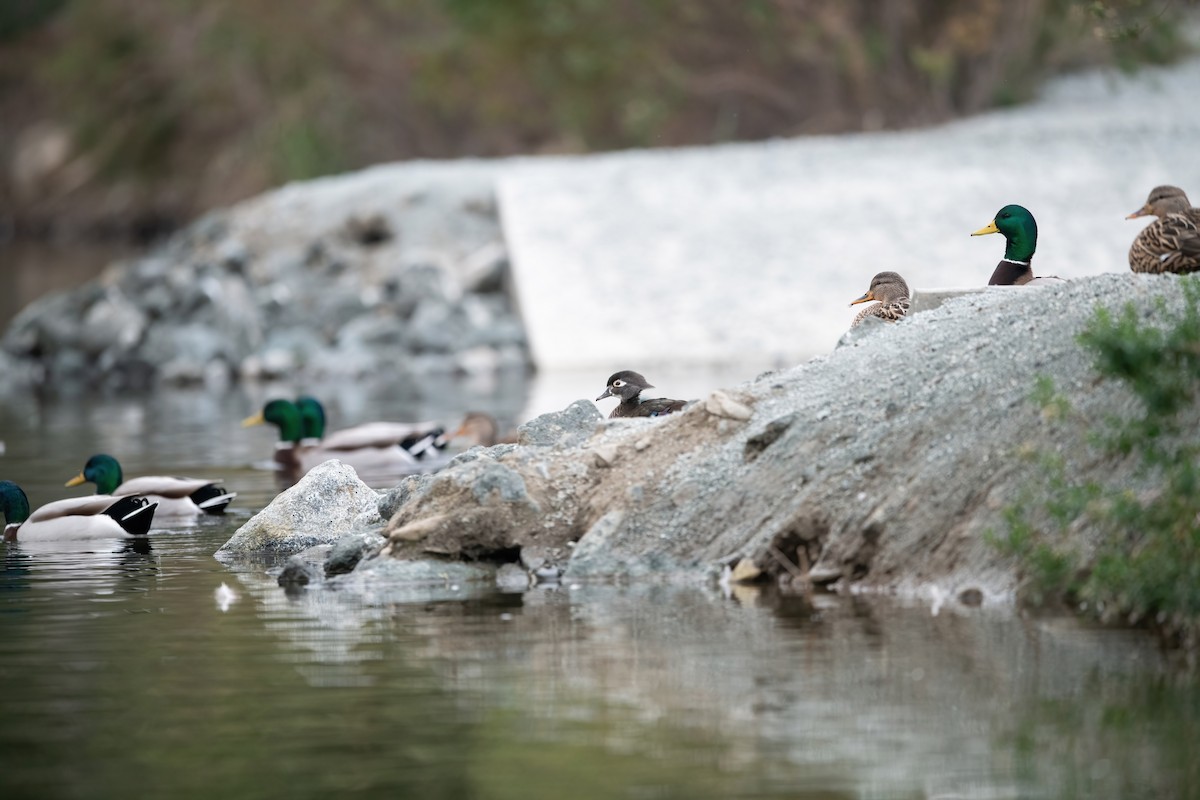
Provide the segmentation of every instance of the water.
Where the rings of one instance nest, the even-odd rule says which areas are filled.
[[[275,491],[272,474],[252,466],[270,452],[270,433],[236,427],[272,389],[226,393],[163,392],[147,397],[16,399],[0,404],[1,477],[17,477],[37,504],[69,493],[60,487],[96,449],[121,453],[129,471],[218,475],[241,494],[228,516],[154,531],[148,551],[119,542],[49,547],[5,545],[0,604],[0,792],[4,798],[370,796],[441,798],[845,798],[1185,797],[1200,794],[1196,748],[1200,692],[1192,679],[1171,669],[1145,635],[1090,628],[1066,619],[1025,620],[1005,610],[932,609],[881,599],[783,595],[765,590],[686,586],[566,586],[506,595],[485,587],[440,586],[374,603],[331,590],[286,594],[262,567],[225,568],[210,554]],[[393,411],[403,387],[338,388],[331,404],[347,422]],[[419,392],[407,406],[416,417],[429,410]],[[464,387],[454,402],[483,402]]]

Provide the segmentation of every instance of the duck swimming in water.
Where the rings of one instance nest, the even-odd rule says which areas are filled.
[[[237,493],[229,493],[215,482],[204,479],[158,476],[145,476],[124,481],[121,466],[115,458],[106,454],[96,454],[88,459],[82,472],[67,482],[66,487],[73,487],[88,482],[95,483],[98,495],[126,496],[136,495],[145,497],[158,505],[156,513],[157,517],[194,517],[200,514],[221,515]]]
[[[4,540],[9,541],[40,541],[109,538],[143,537],[148,533],[154,517],[156,505],[139,496],[116,497],[105,495],[94,495],[60,500],[43,505],[31,513],[27,496],[18,485],[10,481],[0,481],[0,507],[5,519]]]

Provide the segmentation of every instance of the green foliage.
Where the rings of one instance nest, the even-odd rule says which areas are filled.
[[[1099,308],[1079,340],[1092,355],[1100,378],[1120,385],[1136,399],[1138,414],[1108,420],[1105,428],[1091,436],[1089,445],[1111,461],[1134,459],[1134,473],[1140,492],[1112,482],[1074,480],[1062,458],[1037,453],[1039,482],[1006,512],[1007,534],[994,540],[1001,550],[1020,559],[1034,601],[1062,595],[1085,603],[1105,618],[1123,617],[1152,622],[1171,635],[1192,643],[1200,632],[1200,441],[1195,432],[1197,403],[1200,398],[1200,279],[1179,279],[1184,301],[1182,312],[1170,314],[1162,301],[1151,315],[1140,314],[1131,303],[1117,315]],[[1047,417],[1068,424],[1075,411],[1049,378],[1040,378],[1032,395]],[[1089,553],[1071,546],[1073,527],[1088,531]]]

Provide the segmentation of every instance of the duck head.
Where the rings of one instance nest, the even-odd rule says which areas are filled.
[[[607,397],[617,397],[623,402],[636,398],[645,389],[653,388],[640,373],[629,370],[625,370],[615,373],[609,377],[605,390],[596,400],[598,401]]]
[[[851,302],[851,306],[857,304],[873,301],[889,303],[910,298],[909,289],[906,282],[898,273],[889,271],[876,274],[872,279],[868,291],[858,298]]]
[[[319,439],[323,438],[326,422],[325,412],[321,403],[315,397],[305,395],[297,398],[295,405],[300,415],[303,438]]]
[[[123,481],[123,474],[119,462],[111,456],[106,454],[95,454],[88,459],[82,472],[67,482],[65,487],[73,487],[88,482],[95,483],[97,490],[96,494],[112,494]]]
[[[1139,209],[1127,215],[1126,220],[1146,216],[1164,217],[1170,214],[1188,212],[1191,208],[1191,204],[1186,194],[1181,188],[1169,185],[1157,186],[1151,191],[1145,204]]]
[[[260,424],[269,423],[275,425],[279,431],[279,442],[284,443],[299,443],[303,435],[301,416],[295,404],[285,399],[275,399],[266,403],[260,412],[243,420],[242,427],[248,427]]]
[[[5,534],[7,539],[10,529],[14,531],[29,517],[30,511],[27,497],[21,488],[16,484],[10,481],[0,481],[0,510],[3,514],[6,523]]]
[[[970,235],[975,236],[997,233],[1001,233],[1006,240],[1005,260],[1029,263],[1036,250],[1037,234],[1037,226],[1033,216],[1029,210],[1019,205],[1007,205],[997,212],[992,222]]]

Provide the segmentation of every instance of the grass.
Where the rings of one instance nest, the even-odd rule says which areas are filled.
[[[1137,413],[1111,418],[1083,438],[1082,446],[1101,459],[1130,466],[1132,479],[1082,480],[1074,474],[1066,457],[1037,451],[1027,455],[1037,463],[1038,482],[1018,502],[1006,509],[1006,532],[992,538],[1001,550],[1018,558],[1025,580],[1025,597],[1036,604],[1064,599],[1103,619],[1150,624],[1172,643],[1194,650],[1200,643],[1200,440],[1197,436],[1197,405],[1200,398],[1200,277],[1179,279],[1184,309],[1172,314],[1161,301],[1152,315],[1140,315],[1130,303],[1118,314],[1100,308],[1079,338],[1083,348],[1092,355],[1098,380],[1135,397]],[[1049,378],[1042,377],[1033,391],[1033,399],[1054,424],[1087,426]]]

